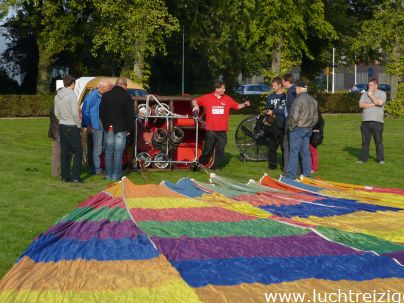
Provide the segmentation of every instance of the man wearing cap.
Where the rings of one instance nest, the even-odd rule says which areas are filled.
[[[376,155],[377,161],[381,164],[385,164],[384,159],[384,150],[382,141],[382,137],[384,125],[384,109],[386,102],[386,93],[378,89],[378,79],[372,79],[368,83],[369,87],[368,91],[362,94],[359,103],[359,107],[363,109],[362,116],[361,130],[362,136],[362,148],[361,157],[359,162],[362,163],[367,162],[369,153],[369,147],[370,141],[372,134],[374,139],[376,148]]]
[[[296,178],[300,154],[302,161],[302,172],[305,177],[310,177],[311,173],[311,158],[309,148],[309,144],[312,128],[318,122],[318,104],[316,100],[307,93],[307,86],[303,81],[299,81],[296,85],[296,91],[297,95],[292,105],[288,116],[287,127],[289,134],[290,150],[289,159],[286,171],[286,178]]]

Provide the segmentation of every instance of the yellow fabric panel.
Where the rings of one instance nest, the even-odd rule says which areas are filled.
[[[161,197],[184,198],[184,196],[177,193],[171,190],[164,186],[157,184],[151,184],[139,185],[133,184],[129,179],[124,179],[125,191],[125,197],[128,198],[135,197],[139,198],[148,197]]]
[[[205,202],[201,200],[194,199],[182,197],[183,198],[161,197],[149,197],[147,198],[129,198],[125,200],[129,208],[141,208],[158,209],[181,208],[186,208],[199,207],[197,208],[206,207],[211,207],[212,203]]]
[[[122,197],[122,183],[120,182],[118,182],[113,184],[103,191],[110,194],[114,197]]]
[[[126,178],[122,182],[118,182],[113,184],[104,191],[111,194],[115,197],[122,197],[123,187],[125,192],[125,198],[138,197],[136,198],[151,197],[164,197],[181,198],[185,197],[173,191],[162,185],[154,184],[136,185]]]
[[[109,290],[123,290],[140,287],[155,287],[172,280],[182,280],[179,274],[163,256],[147,260],[125,261],[89,261],[81,260],[41,263],[36,263],[28,257],[24,257],[21,261],[12,268],[2,280],[0,284],[0,290],[13,290],[11,289],[26,290],[89,291],[99,291],[106,290],[107,285]]]
[[[328,183],[336,186],[343,188],[350,189],[364,189],[365,186],[353,184],[344,183],[340,182],[331,181],[327,180],[328,181],[323,181]]]
[[[12,290],[4,291],[0,291],[0,302],[5,303],[48,303],[52,302],[75,303],[87,303],[91,302],[102,303],[147,303],[164,302],[168,303],[179,302],[185,302],[194,303],[201,302],[198,297],[194,289],[190,288],[184,281],[176,280],[162,283],[158,287],[150,288],[146,287],[136,288],[125,290],[114,291],[108,290],[86,291],[52,291],[48,290],[40,291],[18,291]]]
[[[217,193],[213,193],[211,194],[207,194],[203,195],[200,199],[207,202],[211,203],[211,205],[217,206],[233,211],[247,215],[253,216],[259,218],[267,218],[273,215],[268,212],[254,206],[247,202],[239,201],[229,198],[221,194]]]
[[[404,208],[404,196],[397,195],[388,193],[382,193],[359,191],[353,190],[345,191],[321,190],[319,193],[326,196],[340,198],[350,199],[369,204],[374,204],[384,206],[396,207],[400,208]]]
[[[353,188],[348,188],[329,183],[328,181],[313,179],[302,176],[300,180],[302,183],[325,189],[336,190],[341,190],[343,191],[352,189]]]
[[[304,294],[305,302],[321,302],[317,296],[315,301],[313,297],[320,292],[320,299],[324,299],[324,292],[331,293],[337,293],[339,288],[341,293],[345,292],[348,296],[348,300],[344,301],[343,295],[340,301],[335,301],[335,296],[330,298],[335,302],[349,302],[349,290],[353,293],[367,293],[382,292],[387,293],[402,292],[403,280],[391,278],[389,279],[378,279],[363,281],[350,281],[344,280],[336,281],[332,281],[317,279],[304,279],[293,282],[285,282],[277,284],[266,285],[257,283],[249,284],[243,284],[232,286],[215,286],[211,285],[195,289],[197,293],[203,302],[253,303],[258,302],[274,302],[266,300],[265,293],[287,293],[299,293]],[[289,300],[290,302],[304,302],[297,300]],[[351,302],[364,302],[363,300],[359,300]],[[289,302],[278,300],[276,302]]]
[[[339,229],[345,231],[361,233],[381,238],[390,241],[398,243],[404,243],[404,211],[390,212],[384,211],[386,212],[357,212],[341,216],[323,217],[311,216],[307,218],[293,217],[292,219],[301,222]]]

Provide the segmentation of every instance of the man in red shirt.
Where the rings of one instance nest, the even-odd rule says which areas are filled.
[[[203,106],[205,108],[206,118],[206,131],[203,149],[199,161],[201,165],[206,165],[211,157],[213,149],[215,149],[215,155],[214,162],[211,168],[214,169],[218,169],[224,157],[224,149],[227,142],[226,132],[228,129],[228,124],[230,109],[241,109],[247,106],[250,106],[250,102],[246,101],[240,104],[236,102],[229,96],[224,94],[225,92],[225,87],[224,83],[220,81],[216,81],[214,85],[215,90],[213,93],[207,94],[193,100],[192,99],[193,111],[199,111],[199,106]]]

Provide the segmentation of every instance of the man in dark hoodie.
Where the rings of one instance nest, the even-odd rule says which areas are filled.
[[[282,154],[282,170],[284,166],[283,153],[284,148],[283,145],[285,129],[285,116],[286,96],[283,90],[281,77],[275,77],[272,81],[272,87],[274,92],[267,97],[266,106],[266,114],[270,116],[275,116],[274,125],[271,126],[269,134],[269,141],[268,164],[268,169],[272,169],[272,170],[277,168],[277,152],[278,146],[281,146]]]
[[[58,90],[55,99],[55,108],[54,112],[56,117],[59,121],[60,145],[61,149],[61,172],[62,182],[66,182],[83,183],[82,179],[80,179],[80,175],[82,158],[82,150],[80,129],[81,127],[81,120],[79,115],[79,111],[77,97],[74,92],[75,84],[75,80],[71,75],[66,75],[63,79],[64,87]],[[71,172],[70,154],[73,154],[74,158],[72,171]]]
[[[294,84],[294,79],[293,74],[290,73],[286,73],[282,78],[282,86],[287,90],[286,95],[286,99],[285,116],[286,122],[291,109],[291,108],[297,95],[296,90],[296,88]],[[283,170],[284,174],[286,174],[288,162],[289,162],[289,156],[290,144],[289,131],[286,127],[285,130],[285,134],[283,144],[283,152],[284,166]]]
[[[122,157],[126,144],[126,138],[134,128],[134,116],[133,103],[131,98],[127,91],[127,82],[126,78],[118,78],[116,81],[116,85],[110,91],[105,93],[102,97],[100,107],[100,118],[104,129],[105,147],[105,179],[111,179],[114,181],[120,180],[122,173]]]

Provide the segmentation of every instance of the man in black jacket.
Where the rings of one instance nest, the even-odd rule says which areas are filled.
[[[116,181],[120,179],[122,174],[122,157],[126,144],[126,139],[132,130],[134,125],[132,100],[130,96],[127,92],[127,82],[126,78],[118,78],[115,85],[112,90],[106,93],[102,97],[100,107],[100,118],[104,128],[105,148],[105,178]]]

